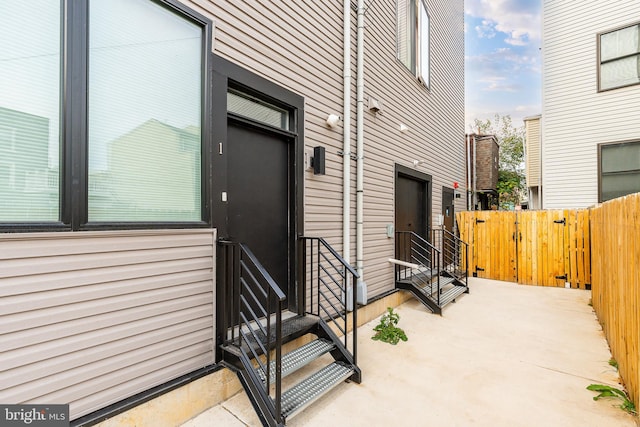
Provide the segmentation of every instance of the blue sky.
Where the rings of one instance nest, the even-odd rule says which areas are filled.
[[[465,0],[465,49],[466,131],[470,131],[474,119],[492,119],[496,113],[512,116],[514,126],[521,126],[523,117],[540,114],[541,108],[541,0]]]

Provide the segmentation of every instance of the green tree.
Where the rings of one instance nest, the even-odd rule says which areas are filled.
[[[479,134],[495,135],[500,146],[499,153],[499,164],[498,191],[500,203],[500,208],[507,209],[519,204],[524,193],[525,185],[524,154],[524,143],[525,133],[524,126],[518,127],[514,126],[510,115],[503,115],[495,114],[493,121],[490,119],[483,120],[475,119],[474,126]]]

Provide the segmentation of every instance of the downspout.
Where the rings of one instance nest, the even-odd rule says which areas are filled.
[[[465,138],[466,142],[467,161],[467,177],[466,181],[467,199],[467,211],[471,211],[472,202],[471,197],[471,190],[472,186],[471,179],[471,151],[470,153],[471,147],[471,135],[467,134]]]
[[[350,174],[351,143],[350,139],[351,119],[351,4],[350,0],[344,0],[343,11],[343,71],[343,148],[342,152],[343,160],[343,251],[342,255],[346,262],[350,262],[350,255],[351,251],[350,246],[350,183],[351,179]]]
[[[475,134],[473,136],[473,186],[472,190],[473,200],[473,210],[477,210],[477,190],[476,186],[477,182],[477,146],[476,142],[477,138]]]
[[[363,200],[364,190],[363,186],[364,178],[364,81],[364,23],[365,9],[364,0],[357,0],[357,71],[356,84],[357,112],[356,135],[357,172],[356,183],[356,267],[359,277],[357,285],[357,300],[359,304],[367,304],[367,288],[363,272],[363,242],[364,238],[363,225]]]
[[[539,165],[538,188],[538,209],[543,210],[542,201],[542,175],[543,169],[542,171],[543,166],[542,157],[543,142],[542,138],[543,120],[541,116],[539,123]]]

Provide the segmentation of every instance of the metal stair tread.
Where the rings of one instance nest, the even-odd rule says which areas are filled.
[[[282,321],[282,330],[283,344],[302,335],[318,323],[318,316],[306,315],[304,316],[295,316]],[[260,340],[261,344],[266,347],[272,347],[275,342],[275,327],[272,327],[270,331],[271,336],[268,340],[266,336],[260,329],[256,329],[256,337],[250,334],[248,335],[247,339],[243,344],[243,346],[250,346],[254,348],[254,350],[258,350],[260,345],[256,342],[256,338]],[[235,339],[239,342],[239,337]]]
[[[466,292],[467,288],[466,286],[454,286],[453,288],[448,290],[441,295],[440,302],[440,306],[444,306],[449,303],[456,299],[457,297]]]
[[[317,399],[325,394],[352,375],[354,371],[353,367],[341,362],[333,362],[313,374],[283,393],[281,399],[281,403],[282,413],[285,419],[293,416]]]
[[[319,338],[293,350],[282,356],[282,376],[283,378],[301,368],[325,354],[329,352],[335,348],[335,344],[327,339]],[[276,376],[275,369],[276,360],[272,360],[269,367],[270,381],[274,381]],[[263,382],[266,380],[266,373],[261,367],[257,367],[255,372]]]
[[[436,293],[438,289],[438,286],[437,277],[434,277],[434,282],[429,283],[424,285],[418,284],[417,285],[422,291],[429,295],[432,295]],[[445,286],[453,282],[455,279],[451,277],[440,276],[439,287],[441,290]],[[428,288],[432,291],[430,292],[426,289]]]

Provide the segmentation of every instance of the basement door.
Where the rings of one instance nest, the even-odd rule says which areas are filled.
[[[290,230],[290,204],[289,193],[290,185],[289,148],[290,142],[287,137],[229,118],[227,133],[228,143],[228,234],[233,241],[245,243],[265,268],[286,295],[291,281],[290,273],[292,266],[292,246]]]

